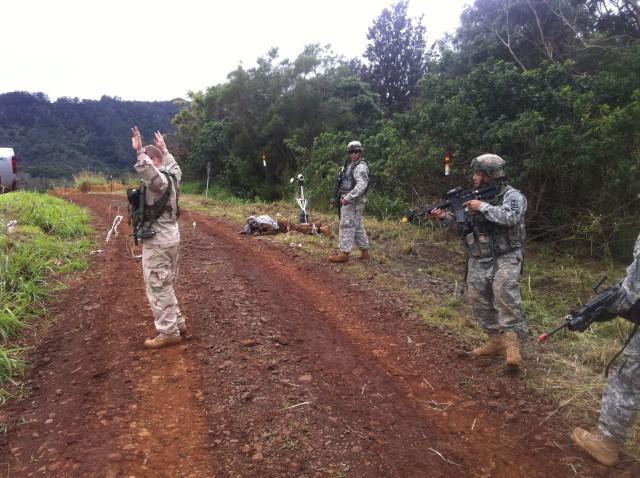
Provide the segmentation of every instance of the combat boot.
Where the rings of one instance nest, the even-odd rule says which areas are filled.
[[[613,440],[598,434],[592,434],[582,428],[578,427],[573,430],[572,437],[577,445],[601,463],[608,466],[613,466],[619,462],[619,444]]]
[[[144,343],[145,348],[157,349],[177,344],[182,341],[180,335],[174,336],[163,336],[159,335],[152,339],[147,339]]]
[[[333,235],[331,231],[329,226],[320,226],[322,227],[318,227],[319,232],[324,234],[331,239],[333,238]]]
[[[476,348],[470,353],[477,357],[488,358],[497,356],[502,355],[505,351],[505,344],[503,336],[498,332],[488,332],[489,340],[483,347]]]
[[[504,338],[506,349],[506,365],[514,367],[518,367],[522,366],[523,362],[520,353],[519,339],[517,333],[513,331],[511,331],[504,334]]]
[[[357,260],[368,261],[372,258],[371,257],[368,249],[365,249],[361,251],[361,256],[357,258],[359,259]]]
[[[328,259],[329,262],[336,263],[347,263],[349,260],[349,253],[340,251],[341,252],[335,255],[330,256]]]

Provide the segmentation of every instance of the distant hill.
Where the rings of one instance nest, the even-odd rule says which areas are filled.
[[[104,96],[99,100],[81,100],[77,98],[60,98],[53,103],[42,93],[13,92],[0,95],[0,147],[13,147],[18,158],[23,187],[29,189],[46,189],[51,181],[61,185],[72,180],[74,174],[83,171],[103,172],[121,178],[125,171],[131,171],[136,158],[131,146],[131,127],[137,125],[142,133],[145,144],[152,143],[154,130],[171,135],[175,130],[172,120],[182,107],[188,104],[187,100],[177,99],[172,101],[152,102],[123,101],[118,98]]]

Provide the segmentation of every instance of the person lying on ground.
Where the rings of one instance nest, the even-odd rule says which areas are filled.
[[[275,220],[267,215],[261,215],[259,216],[251,216],[247,219],[247,223],[238,234],[261,235],[273,235],[280,233],[291,231],[300,232],[304,234],[323,234],[327,236],[331,239],[333,235],[328,225],[323,226],[321,222],[317,222],[313,224],[296,224],[290,220],[282,219]]]

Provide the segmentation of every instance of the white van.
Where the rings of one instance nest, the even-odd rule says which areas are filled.
[[[17,160],[13,148],[0,148],[0,194],[18,189],[19,184],[19,180],[17,176]]]

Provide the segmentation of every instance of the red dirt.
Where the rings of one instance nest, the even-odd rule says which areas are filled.
[[[529,477],[640,476],[640,465],[627,455],[614,469],[600,466],[571,443],[557,403],[551,398],[527,387],[528,378],[545,370],[533,362],[519,375],[506,374],[499,360],[475,361],[469,358],[468,349],[454,333],[425,325],[407,304],[385,291],[376,277],[391,270],[378,260],[365,265],[367,272],[360,279],[353,264],[331,265],[322,259],[270,237],[238,236],[239,225],[187,211],[181,218],[182,246],[176,291],[189,328],[185,342],[159,351],[143,349],[142,342],[156,333],[143,288],[140,260],[135,258],[126,224],[119,226],[120,234],[104,242],[115,215],[126,207],[122,196],[77,194],[67,198],[92,210],[100,251],[92,255],[90,271],[74,280],[47,309],[51,326],[32,335],[31,364],[24,381],[33,391],[25,400],[12,400],[0,410],[0,422],[10,426],[0,438],[3,477],[334,477]],[[451,285],[432,279],[424,286],[453,292]]]

